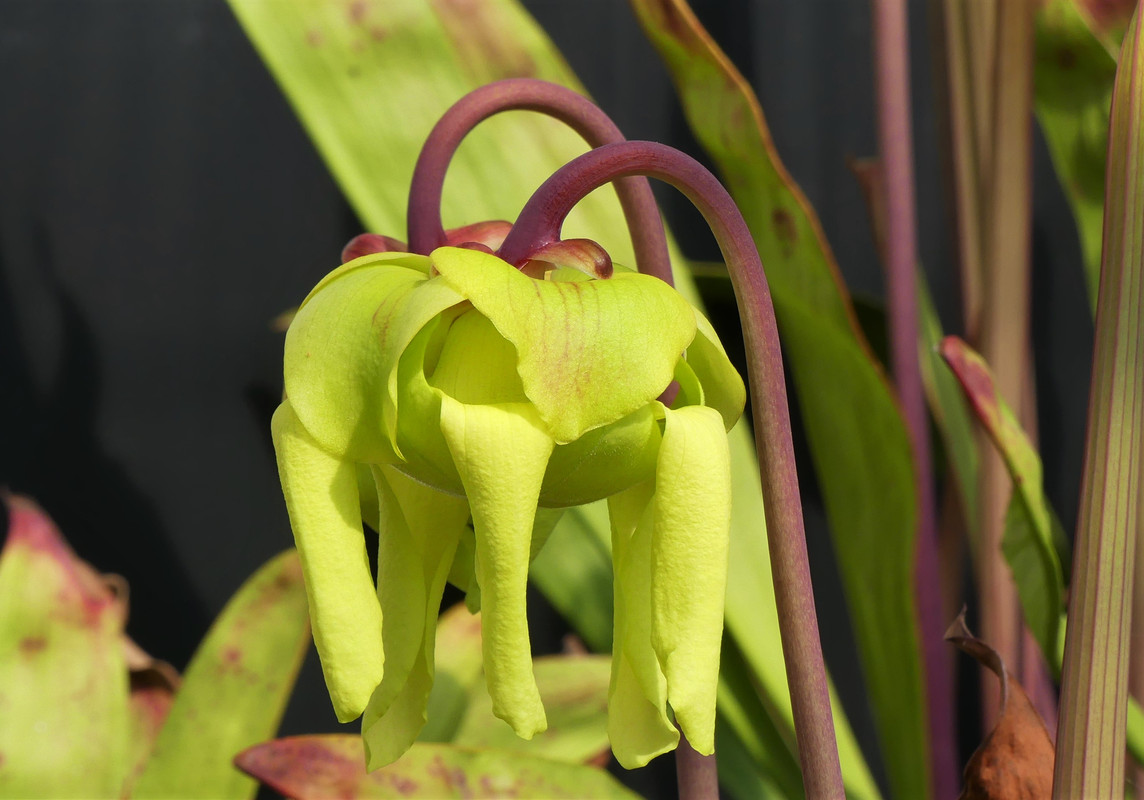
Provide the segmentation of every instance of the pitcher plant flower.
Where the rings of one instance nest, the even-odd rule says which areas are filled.
[[[681,731],[698,753],[712,753],[730,521],[730,467],[727,434],[743,410],[746,390],[709,321],[662,278],[620,267],[594,241],[559,239],[563,217],[587,188],[648,169],[613,148],[647,154],[650,143],[629,143],[582,97],[538,81],[518,81],[479,90],[443,118],[423,151],[411,189],[409,245],[369,233],[348,244],[344,264],[324,277],[300,305],[285,338],[284,396],[272,424],[282,486],[304,571],[316,644],[337,717],[344,722],[361,715],[370,770],[400,758],[423,726],[433,677],[435,625],[446,580],[465,590],[470,608],[482,612],[483,658],[494,713],[526,739],[546,729],[545,713],[532,673],[525,601],[528,568],[562,509],[607,498],[612,530],[615,616],[608,728],[614,754],[629,769],[677,746]],[[596,149],[587,173],[570,164],[540,188],[515,225],[487,222],[445,233],[438,212],[442,177],[459,137],[482,118],[508,107],[547,111],[575,126]],[[663,275],[667,268],[662,229],[645,178],[630,178],[620,192],[629,225],[654,229],[634,236],[640,268]],[[379,533],[376,586],[367,559],[362,518]]]

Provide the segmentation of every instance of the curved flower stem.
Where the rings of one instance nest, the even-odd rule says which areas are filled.
[[[744,330],[757,452],[759,458],[776,602],[806,795],[815,798],[842,798],[844,793],[810,577],[779,338],[768,284],[749,230],[729,194],[708,170],[685,154],[661,144],[635,141],[601,146],[567,164],[547,180],[529,200],[498,254],[511,264],[522,264],[535,249],[558,240],[564,219],[575,204],[593,189],[618,178],[642,174],[665,181],[681,191],[701,212],[714,233],[729,269]]]
[[[717,763],[715,754],[707,756],[701,755],[692,747],[684,734],[680,730],[680,739],[675,754],[679,800],[712,800],[718,797]]]
[[[420,153],[412,178],[407,215],[409,250],[415,253],[426,254],[446,243],[440,210],[445,173],[461,140],[480,122],[502,111],[529,110],[544,113],[565,123],[582,136],[592,147],[625,141],[621,132],[605,113],[584,96],[562,86],[540,80],[523,78],[502,80],[477,89],[462,98],[448,110],[431,131]],[[638,269],[643,272],[669,280],[670,264],[662,222],[648,181],[640,176],[617,182],[616,190],[629,228]]]

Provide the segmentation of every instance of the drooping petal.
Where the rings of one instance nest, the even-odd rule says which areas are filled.
[[[609,280],[534,280],[493,255],[441,247],[429,256],[443,277],[495,325],[498,331],[515,346],[519,357],[518,370],[525,392],[558,443],[574,441],[587,431],[621,419],[656,398],[670,382],[675,362],[696,333],[695,317],[689,305],[673,288],[651,276],[617,271]]]
[[[386,671],[365,712],[362,731],[366,746],[368,769],[375,769],[393,762],[409,748],[426,722],[426,708],[434,677],[434,653],[437,618],[446,576],[469,515],[467,503],[463,499],[444,495],[387,466],[373,468],[383,514],[383,521],[378,558],[378,595],[389,622],[385,629]]]
[[[667,680],[668,698],[680,727],[698,753],[713,753],[715,708],[726,583],[731,501],[729,449],[722,416],[712,407],[689,406],[676,410],[665,409],[665,429],[657,467],[652,550],[652,643]]]
[[[528,739],[547,728],[544,710],[532,673],[531,653],[525,610],[526,587],[535,512],[540,485],[554,443],[529,404],[466,405],[444,395],[441,402],[441,426],[465,488],[473,518],[476,543],[476,574],[481,590],[484,663],[494,714],[509,723],[519,736]]]
[[[654,518],[652,498],[655,481],[646,481],[608,499],[611,520],[614,570],[614,619],[612,667],[609,697],[608,732],[614,754],[623,768],[633,769],[646,765],[651,759],[674,748],[678,742],[678,732],[667,715],[667,685],[651,643],[651,547]]]
[[[746,398],[746,392],[743,380],[728,358],[710,322],[697,310],[693,309],[697,324],[697,334],[687,348],[686,361],[702,385],[705,405],[715,408],[723,417],[725,430],[730,431],[743,412]]]
[[[310,436],[296,415],[289,400],[278,407],[272,420],[272,430],[283,491],[302,565],[315,643],[338,720],[345,722],[355,718],[363,712],[383,673],[382,613],[373,585],[361,523],[355,464],[329,454]]]
[[[453,563],[447,581],[465,593],[465,604],[470,613],[477,614],[481,608],[480,588],[476,578],[475,569],[475,535],[471,527],[466,527],[462,534],[456,550]]]

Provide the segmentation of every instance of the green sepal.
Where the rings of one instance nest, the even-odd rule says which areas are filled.
[[[296,415],[290,401],[283,402],[272,417],[272,433],[283,491],[298,551],[301,558],[314,639],[338,721],[349,721],[361,715],[383,674],[382,611],[375,594],[361,524],[356,464],[329,454],[311,437]]]
[[[571,443],[588,431],[620,419],[654,400],[670,382],[676,360],[695,336],[696,322],[690,306],[674,289],[658,279],[637,273],[616,272],[610,279],[583,281],[534,280],[492,254],[446,247],[435,250],[430,257],[442,277],[484,314],[519,352],[518,371],[527,396],[557,443]]]
[[[703,314],[693,308],[697,325],[697,334],[687,348],[685,356],[687,364],[691,367],[703,388],[704,399],[702,404],[717,409],[723,418],[725,431],[730,431],[742,414],[746,400],[746,389],[742,378],[730,361],[713,327]]]

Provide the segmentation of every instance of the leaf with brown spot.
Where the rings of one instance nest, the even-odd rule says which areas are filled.
[[[72,797],[118,797],[127,768],[129,723],[125,657],[120,643],[125,619],[124,604],[95,570],[77,558],[47,515],[30,499],[8,494],[9,533],[0,558],[0,720],[0,795],[10,797],[49,796]]]
[[[335,797],[347,800],[382,798],[483,798],[494,797],[521,798],[591,798],[626,800],[638,797],[603,770],[525,755],[516,751],[468,748],[442,744],[416,743],[401,759],[372,773],[366,773],[362,739],[355,735],[316,735],[285,738],[261,744],[244,751],[234,760],[238,767],[280,793],[297,800],[322,800]]]
[[[125,635],[120,640],[129,674],[129,703],[128,770],[126,784],[131,786],[143,770],[153,750],[155,742],[173,704],[175,695],[181,683],[181,678],[173,666],[166,662],[157,660],[144,651],[129,637]]]
[[[1054,749],[1045,725],[1020,684],[1010,676],[1000,655],[982,640],[973,637],[964,623],[964,610],[946,632],[945,638],[997,675],[1001,683],[1001,710],[996,726],[969,760],[964,772],[965,784],[961,800],[1037,800],[1051,797],[1054,762]]]
[[[185,674],[184,681],[155,744],[154,753],[130,793],[137,797],[208,797],[220,799],[253,797],[257,784],[233,768],[232,759],[240,750],[275,734],[310,639],[306,599],[301,568],[296,552],[290,549],[270,561],[251,577],[228,603],[197,650]]]

